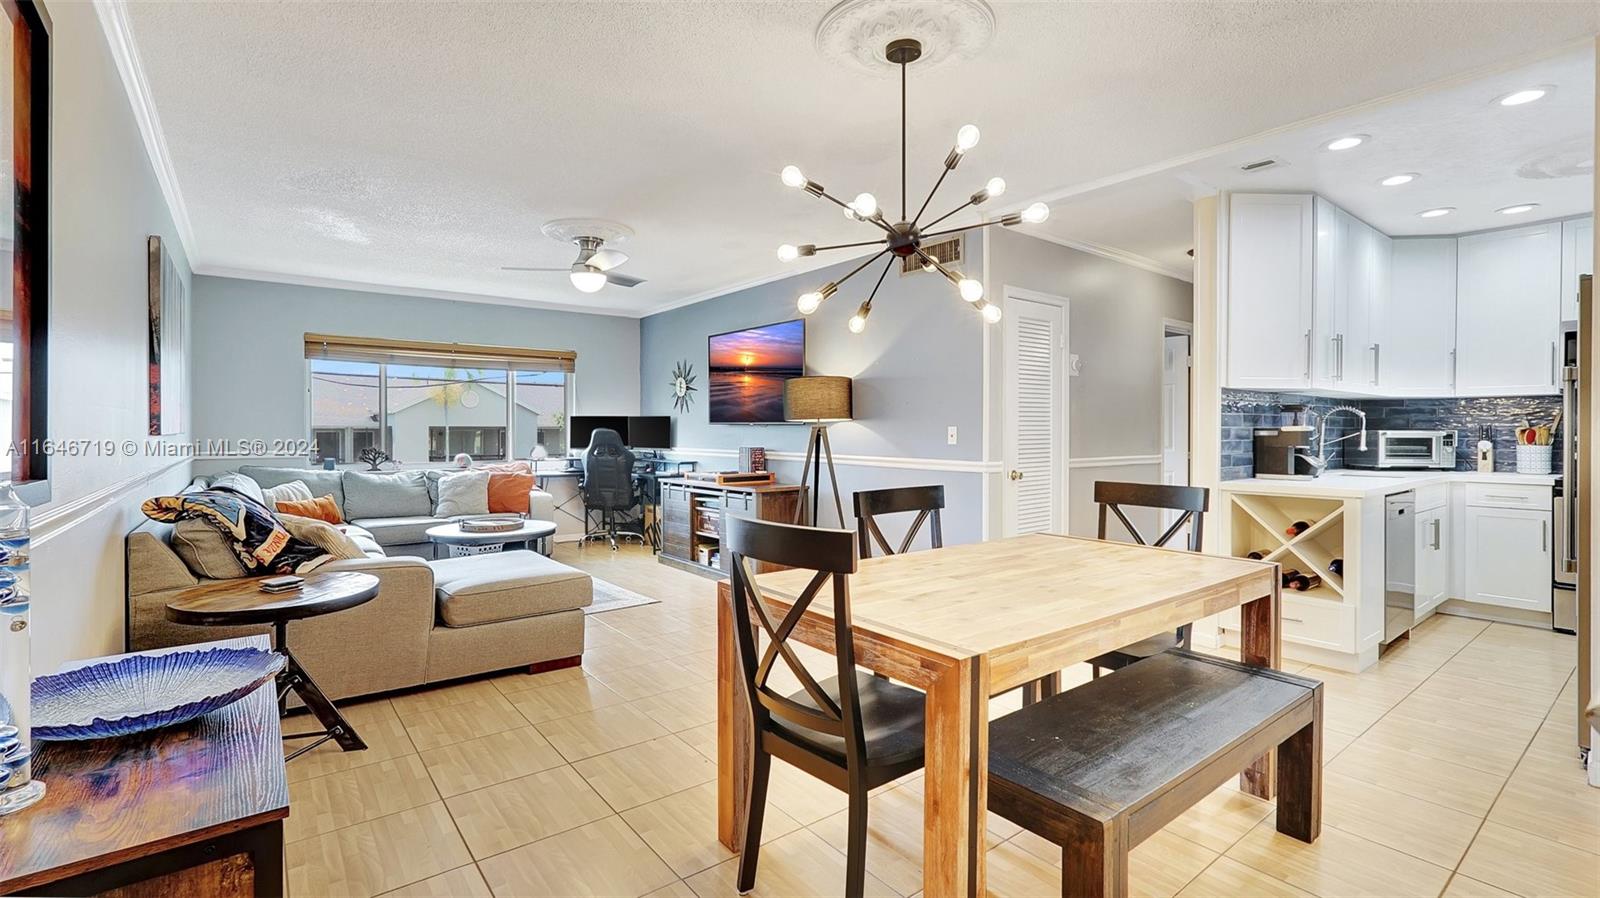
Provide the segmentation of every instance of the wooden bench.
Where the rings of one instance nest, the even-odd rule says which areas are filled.
[[[1309,843],[1319,837],[1321,821],[1322,684],[1315,680],[1173,649],[993,721],[989,729],[989,809],[1063,848],[1063,897],[1100,898],[1128,895],[1130,850],[1275,747],[1278,773],[1277,831]]]

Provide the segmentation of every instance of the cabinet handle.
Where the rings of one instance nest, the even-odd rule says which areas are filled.
[[[1491,494],[1485,494],[1485,499],[1492,499],[1505,500],[1523,503],[1527,502],[1527,497],[1519,495]]]
[[[1457,351],[1453,348],[1449,354],[1450,358],[1451,376],[1451,386],[1452,390],[1456,389],[1458,376],[1458,370]]]
[[[1296,618],[1280,615],[1280,619],[1285,622],[1304,623],[1304,620],[1300,618]]]
[[[1548,543],[1549,529],[1549,525],[1547,521],[1541,521],[1541,550],[1547,552],[1549,548]]]
[[[1558,374],[1556,362],[1556,353],[1557,345],[1555,341],[1551,341],[1550,346],[1550,368],[1551,374],[1550,385],[1555,386],[1558,381]]]
[[[1332,371],[1331,375],[1335,381],[1342,378],[1342,335],[1334,334],[1330,339],[1331,350],[1333,354]]]
[[[1380,358],[1381,343],[1374,343],[1372,347],[1373,355],[1373,372],[1371,384],[1375,385],[1379,385]]]
[[[1311,359],[1311,331],[1307,330],[1304,335],[1305,343],[1305,370],[1304,375],[1308,382],[1311,377],[1312,364]]]
[[[1432,548],[1437,551],[1441,549],[1441,519],[1436,518],[1432,521],[1433,529],[1433,535]]]

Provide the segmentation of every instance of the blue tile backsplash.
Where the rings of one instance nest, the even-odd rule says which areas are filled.
[[[1222,390],[1222,480],[1253,477],[1252,429],[1258,426],[1278,426],[1291,421],[1283,406],[1302,404],[1315,414],[1311,422],[1319,425],[1322,415],[1340,405],[1352,405],[1366,413],[1368,430],[1453,430],[1457,432],[1457,470],[1476,470],[1476,445],[1486,424],[1491,428],[1497,470],[1515,471],[1515,429],[1525,420],[1535,424],[1548,424],[1561,408],[1560,396],[1535,396],[1479,398],[1339,400],[1300,394]],[[1329,440],[1354,432],[1355,417],[1342,415],[1329,424]],[[1343,467],[1342,442],[1330,453],[1330,467]],[[1554,473],[1560,473],[1561,456],[1556,452]]]

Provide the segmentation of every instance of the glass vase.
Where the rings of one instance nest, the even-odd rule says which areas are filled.
[[[8,483],[0,484],[0,815],[13,813],[37,803],[45,795],[45,784],[31,776],[31,741],[29,723],[31,695],[29,610],[31,597],[30,564],[29,509]]]

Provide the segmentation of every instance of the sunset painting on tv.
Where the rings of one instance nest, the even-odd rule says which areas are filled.
[[[784,421],[783,396],[785,381],[804,374],[805,331],[803,318],[712,336],[709,340],[709,419],[711,423],[780,423]]]

